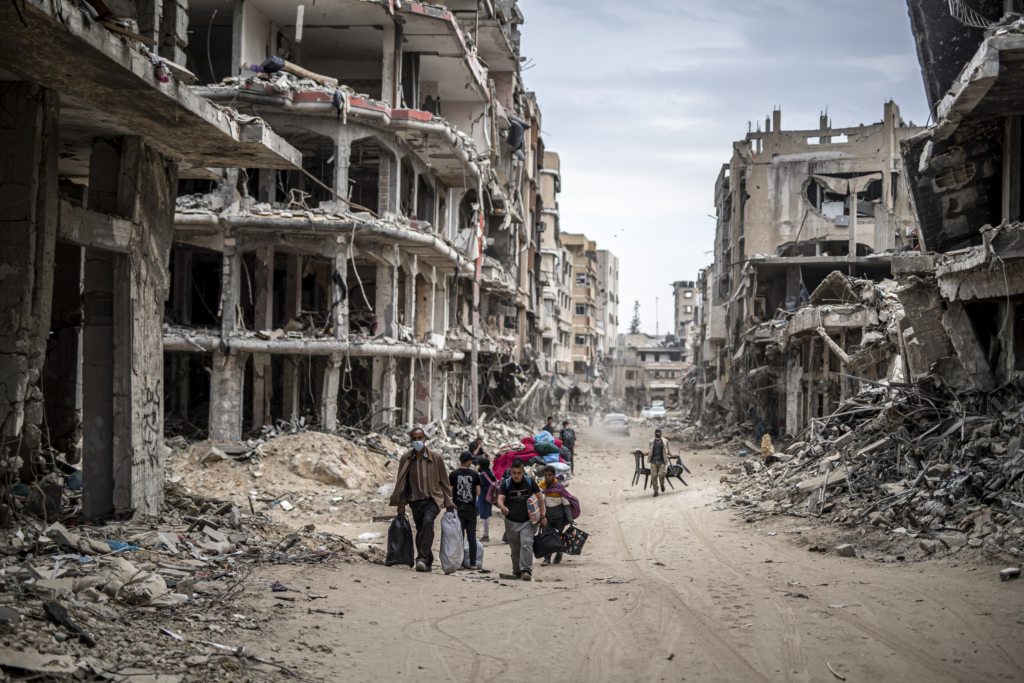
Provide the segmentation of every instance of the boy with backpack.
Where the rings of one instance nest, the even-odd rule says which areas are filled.
[[[562,448],[569,451],[569,457],[565,458],[564,452],[562,457],[570,462],[571,471],[574,471],[576,436],[574,431],[569,425],[569,421],[563,419],[560,435],[560,439],[562,442]]]
[[[452,491],[452,499],[456,506],[457,513],[469,548],[470,569],[479,569],[477,558],[477,541],[476,536],[477,502],[481,487],[479,474],[470,467],[474,455],[468,451],[463,451],[460,457],[460,467],[449,474],[449,481]]]
[[[498,491],[497,505],[505,518],[506,534],[510,549],[513,568],[513,574],[525,581],[532,581],[533,545],[536,528],[535,523],[545,527],[547,522],[543,497],[537,482],[525,475],[525,467],[523,459],[516,457],[509,468],[510,477],[503,480]],[[531,507],[534,508],[535,519],[531,519]]]

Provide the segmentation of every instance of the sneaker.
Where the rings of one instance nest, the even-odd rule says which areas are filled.
[[[554,564],[558,564],[562,561],[563,557],[563,553],[561,552],[557,552],[554,559]]]
[[[482,569],[482,565],[477,564],[479,565],[472,565],[468,568],[471,570],[478,571]]]
[[[661,485],[661,492],[665,492],[665,486],[663,482]]]
[[[551,558],[546,556],[541,564],[541,566],[550,566],[551,564]]]
[[[489,537],[488,535],[484,535],[478,539],[482,542],[487,542],[489,541]]]
[[[656,488],[653,495],[653,497],[658,497],[659,493]]]
[[[532,576],[531,572],[523,572],[521,577],[521,581],[532,582]]]
[[[418,561],[415,565],[415,571],[420,572],[427,572],[428,570],[426,564],[422,561]]]

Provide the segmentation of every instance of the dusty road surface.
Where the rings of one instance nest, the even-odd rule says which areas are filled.
[[[315,568],[267,567],[265,578],[328,595],[311,606],[344,609],[344,617],[308,613],[304,596],[259,631],[233,632],[246,637],[248,651],[285,661],[309,681],[520,681],[538,677],[568,681],[832,681],[965,681],[1024,680],[1024,579],[1000,584],[996,572],[1004,566],[964,558],[886,563],[807,552],[815,531],[788,518],[748,525],[720,506],[717,464],[728,458],[705,451],[682,454],[693,473],[688,488],[678,487],[657,498],[631,483],[633,447],[645,448],[650,435],[635,429],[631,437],[609,437],[582,427],[576,476],[569,486],[581,500],[583,513],[577,524],[592,535],[583,554],[554,567],[535,567],[536,582],[492,581],[461,575],[419,574],[407,569],[368,565]],[[483,566],[495,572],[511,572],[507,546],[500,542],[502,523],[496,515]],[[277,600],[256,586],[248,600],[268,610]],[[386,523],[365,526],[386,533]],[[335,529],[352,537],[353,527]]]

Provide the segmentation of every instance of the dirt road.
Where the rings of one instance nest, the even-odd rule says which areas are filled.
[[[693,474],[687,488],[677,488],[655,499],[641,485],[630,487],[633,467],[631,448],[645,448],[649,435],[634,431],[632,437],[606,437],[582,428],[577,473],[570,486],[584,507],[578,525],[592,534],[583,554],[556,566],[535,568],[536,582],[491,581],[367,565],[317,569],[272,567],[266,577],[329,595],[314,606],[344,608],[344,617],[306,613],[307,603],[283,610],[276,627],[246,632],[249,652],[271,654],[315,680],[516,681],[540,675],[566,681],[836,681],[828,666],[849,681],[982,681],[1024,678],[1024,581],[999,583],[996,565],[949,560],[884,563],[807,552],[807,545],[819,532],[786,520],[746,525],[730,511],[717,511],[721,454],[682,452]],[[486,547],[485,567],[497,572],[512,571],[506,545],[493,541]],[[256,588],[250,603],[269,609],[276,601]],[[492,537],[500,540],[502,521],[495,516]],[[364,525],[386,533],[386,524]],[[352,537],[354,527],[336,529]]]

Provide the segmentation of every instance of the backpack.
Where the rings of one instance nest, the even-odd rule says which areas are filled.
[[[496,480],[492,480],[487,474],[482,472],[481,476],[488,480],[489,486],[484,498],[486,502],[492,505],[496,505],[497,503],[498,490],[500,486],[500,482]]]
[[[575,446],[576,436],[572,428],[566,428],[562,430],[562,437],[563,445],[571,449]]]

